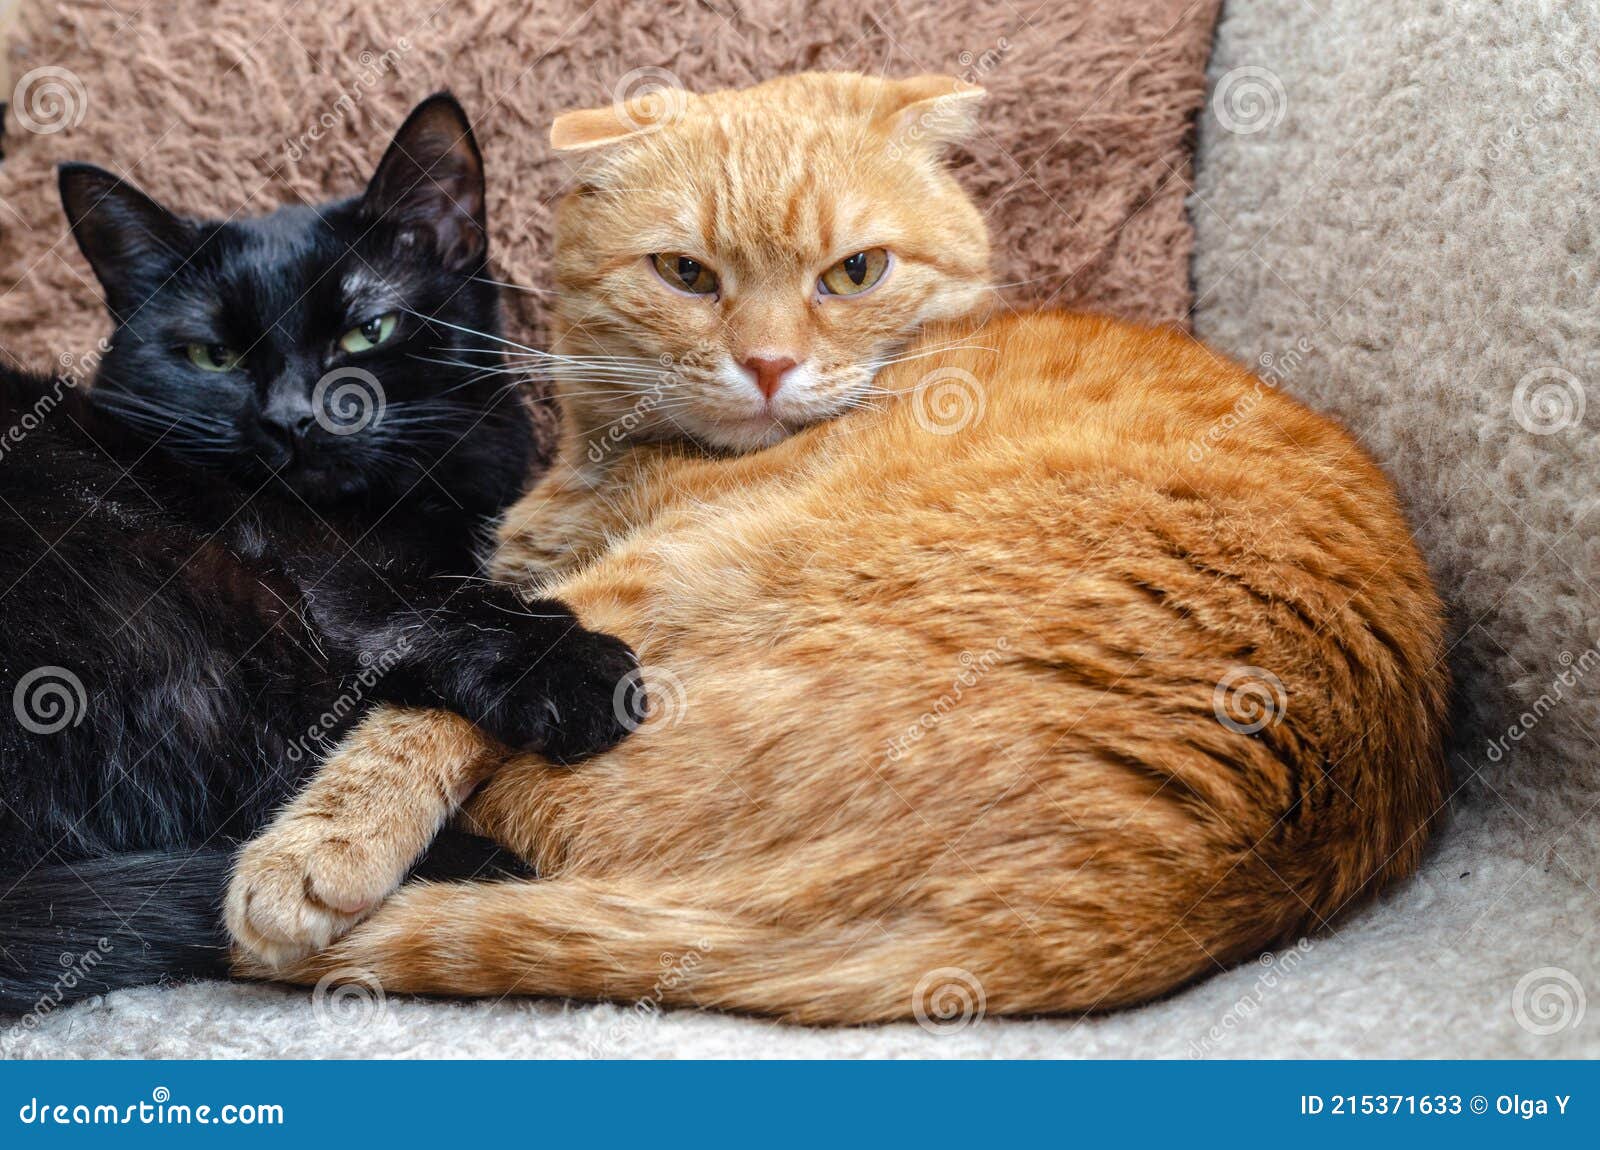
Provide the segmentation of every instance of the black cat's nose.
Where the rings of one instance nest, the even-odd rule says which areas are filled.
[[[288,418],[276,418],[270,415],[262,415],[261,426],[271,439],[287,447],[300,447],[308,439],[315,422],[311,415],[296,416]]]
[[[273,390],[262,407],[260,418],[261,427],[270,439],[291,453],[304,445],[311,436],[316,422],[310,399],[301,389],[280,387]]]
[[[284,391],[277,391],[263,404],[257,423],[261,447],[260,454],[267,466],[275,470],[285,468],[309,454],[315,433],[316,420],[308,398]]]

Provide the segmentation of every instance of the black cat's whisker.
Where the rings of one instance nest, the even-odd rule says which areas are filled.
[[[514,283],[507,281],[501,281],[481,276],[472,276],[472,280],[494,286],[530,294],[547,295],[554,295],[558,293],[543,289]]]
[[[494,365],[476,364],[470,362],[416,355],[411,355],[412,359],[419,362],[462,369],[479,373],[474,379],[487,378],[497,374],[516,374],[534,377],[534,373],[515,368]]]
[[[412,309],[402,309],[430,325],[436,325],[495,343],[514,348],[532,355],[540,355],[547,354],[499,335],[453,323]]]
[[[505,356],[504,370],[538,371],[547,374],[578,372],[605,373],[622,377],[641,379],[655,379],[671,373],[658,366],[650,367],[597,358],[567,358],[559,360],[543,357],[532,358],[512,356]],[[484,365],[459,364],[459,366],[480,366]]]
[[[494,376],[490,375],[476,376],[446,389],[438,394],[441,398],[484,382]],[[514,378],[499,386],[496,392],[491,393],[485,402],[490,403],[496,402],[501,394],[514,390],[524,382],[521,378]]]
[[[566,616],[552,614],[541,614],[530,611],[518,611],[497,603],[490,602],[485,605],[499,612],[521,618],[538,619],[562,619]]]
[[[587,369],[578,373],[558,372],[511,367],[482,369],[458,388],[468,386],[501,375],[513,377],[513,383],[559,382],[568,386],[588,383],[630,385],[626,390],[637,393],[646,385],[660,382],[655,377],[633,375],[606,370]],[[473,365],[423,357],[414,357],[423,362],[470,369]]]
[[[645,360],[631,361],[616,357],[526,357],[511,355],[506,357],[507,364],[515,367],[542,366],[549,370],[572,371],[601,371],[648,379],[673,374],[669,368]]]
[[[230,425],[225,418],[192,408],[186,408],[161,402],[145,396],[103,388],[94,393],[94,402],[121,413],[137,413],[175,417],[187,424],[225,429]]]
[[[659,367],[663,365],[660,357],[644,356],[630,356],[611,353],[599,353],[584,355],[551,352],[547,350],[538,350],[531,353],[542,358],[550,358],[572,362],[605,362],[610,361],[654,366]],[[513,359],[530,354],[530,353],[507,353],[508,358]]]
[[[172,452],[196,460],[218,459],[225,460],[235,454],[229,427],[224,423],[207,421],[193,413],[134,403],[104,403],[104,397],[100,397],[105,409],[126,426],[165,444]]]
[[[413,354],[409,357],[416,361],[461,369],[481,373],[477,378],[485,378],[497,374],[513,374],[524,375],[530,378],[539,378],[539,373],[528,369],[497,364],[474,363],[467,361],[425,356]]]
[[[447,395],[479,385],[501,375],[512,374],[499,369],[478,371],[461,382],[439,393],[440,396]],[[515,378],[500,386],[502,390],[515,386],[532,377],[525,377],[518,372]],[[443,362],[423,360],[423,362]]]
[[[425,321],[481,338],[508,347],[515,348],[523,357],[555,362],[613,361],[660,367],[660,361],[657,357],[604,355],[576,356],[534,348],[492,333],[480,331],[422,315]],[[478,354],[488,353],[491,349],[479,347],[463,348],[437,347],[432,350],[463,350]],[[507,358],[518,358],[509,354]]]
[[[521,590],[523,585],[515,580],[500,579],[489,576],[470,574],[440,574],[433,577],[438,580],[442,580],[505,587],[515,590]]]

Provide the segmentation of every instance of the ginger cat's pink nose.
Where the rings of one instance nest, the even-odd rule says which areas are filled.
[[[770,400],[782,386],[782,379],[787,372],[797,366],[797,361],[791,358],[770,358],[753,356],[743,360],[741,366],[752,375],[758,388],[764,396]]]

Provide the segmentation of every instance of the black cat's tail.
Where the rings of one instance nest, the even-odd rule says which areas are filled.
[[[82,998],[119,989],[179,979],[227,976],[228,948],[220,910],[234,855],[227,848],[133,853],[37,866],[6,891],[9,879],[0,874],[0,999],[0,1015],[42,1014]]]

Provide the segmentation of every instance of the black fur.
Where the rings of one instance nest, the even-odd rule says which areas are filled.
[[[569,761],[611,745],[626,732],[611,702],[616,685],[635,665],[623,643],[582,629],[559,601],[524,602],[510,590],[472,578],[486,520],[521,492],[530,464],[530,423],[520,395],[481,368],[496,366],[497,293],[486,280],[482,164],[461,108],[445,94],[422,103],[400,130],[363,197],[220,223],[178,218],[111,174],[80,164],[61,169],[63,203],[117,325],[93,386],[0,372],[0,1011],[30,1011],[59,990],[61,955],[112,942],[78,992],[220,970],[217,910],[232,845],[260,828],[343,732],[378,701],[452,708],[507,742]],[[340,348],[340,335],[384,313],[398,316],[391,339],[359,354]],[[376,421],[353,420],[337,385],[351,382],[384,405]],[[187,351],[190,344],[234,350],[204,362],[240,361],[229,371],[202,371]]]

